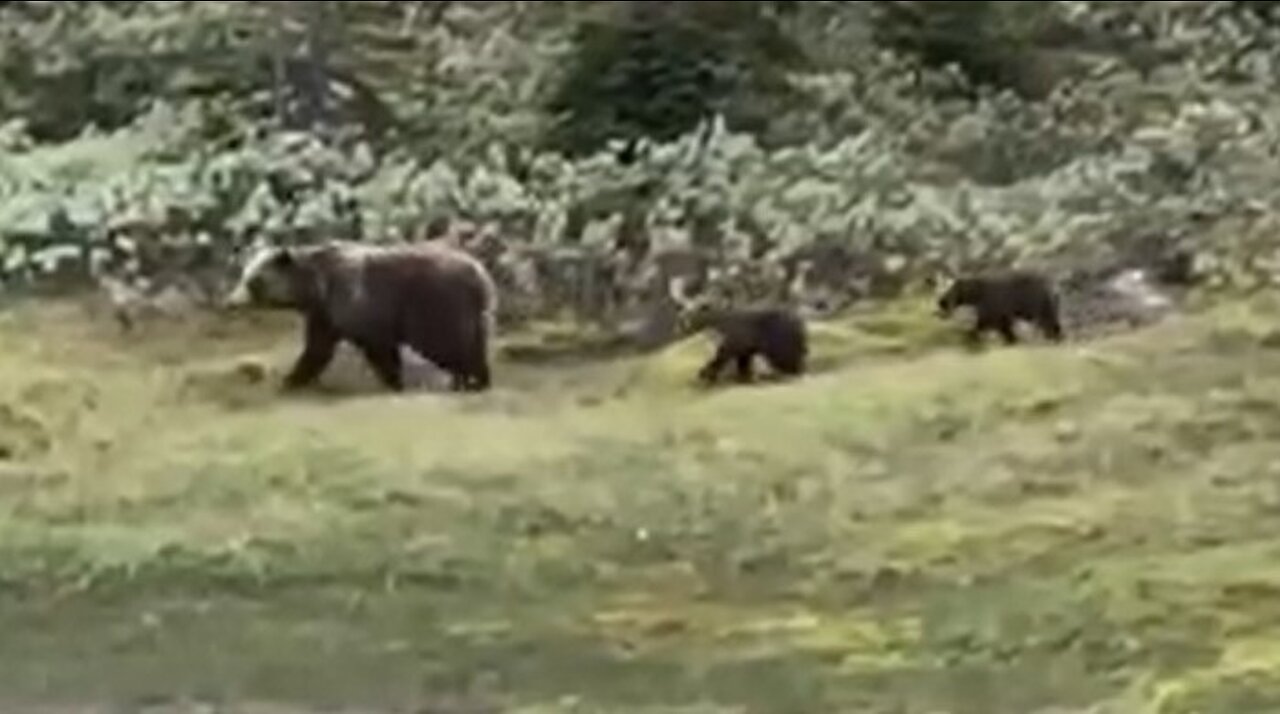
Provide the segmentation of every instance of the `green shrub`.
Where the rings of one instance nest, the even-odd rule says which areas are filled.
[[[554,120],[548,141],[552,147],[570,154],[594,153],[616,139],[629,147],[622,158],[629,160],[638,139],[667,142],[689,131],[718,112],[727,114],[733,126],[759,132],[767,123],[764,116],[753,116],[747,101],[767,103],[783,92],[782,71],[800,60],[800,50],[778,29],[770,3],[703,2],[691,3],[639,2],[611,3],[612,8],[586,20],[577,29],[568,68],[548,105]]]

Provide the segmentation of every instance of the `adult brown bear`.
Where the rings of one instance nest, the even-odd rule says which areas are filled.
[[[284,389],[296,389],[313,383],[330,363],[339,344],[345,340],[359,349],[387,389],[403,390],[400,348],[404,344],[451,375],[454,391],[484,391],[491,385],[488,349],[497,302],[494,281],[480,262],[465,252],[436,242],[375,247],[339,241],[306,247],[268,247],[258,250],[248,261],[226,303],[230,306],[252,306],[299,311],[305,318],[305,346],[283,383]]]

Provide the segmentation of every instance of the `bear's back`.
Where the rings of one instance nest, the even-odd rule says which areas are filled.
[[[373,294],[380,294],[388,299],[407,300],[427,299],[487,308],[494,297],[492,282],[482,264],[472,256],[458,249],[436,243],[417,243],[391,246],[363,246],[350,257],[358,262],[363,281]]]

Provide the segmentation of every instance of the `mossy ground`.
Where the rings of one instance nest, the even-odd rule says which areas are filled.
[[[815,328],[815,375],[798,381],[700,392],[688,383],[707,346],[694,339],[653,356],[535,365],[500,362],[497,390],[487,395],[381,394],[351,360],[329,379],[334,394],[284,398],[273,382],[295,347],[291,320],[215,318],[154,326],[125,338],[68,304],[10,310],[0,325],[0,708],[193,702],[286,704],[307,711],[343,705],[363,711],[446,711],[443,701],[514,712],[836,712],[994,714],[1073,712],[1240,714],[1280,711],[1280,330],[1280,304],[1263,301],[1215,307],[1135,333],[1093,342],[966,351],[918,305],[870,311]]]

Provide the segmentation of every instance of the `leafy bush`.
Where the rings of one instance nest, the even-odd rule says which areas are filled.
[[[434,106],[425,116],[443,120],[435,130],[389,142],[362,131],[290,131],[219,98],[158,99],[126,125],[109,131],[87,129],[70,142],[40,142],[22,118],[0,127],[0,242],[5,287],[43,282],[41,276],[109,273],[150,280],[199,271],[213,291],[250,240],[309,241],[328,236],[391,241],[446,232],[487,261],[510,295],[508,320],[572,313],[610,325],[662,332],[678,295],[715,291],[742,299],[781,298],[827,307],[912,289],[941,273],[1015,263],[1039,264],[1058,272],[1102,264],[1151,262],[1178,246],[1192,249],[1213,282],[1230,288],[1274,283],[1278,267],[1270,232],[1280,178],[1272,160],[1280,130],[1265,118],[1280,110],[1268,80],[1280,43],[1264,43],[1268,29],[1212,5],[1066,3],[1058,9],[1081,32],[1102,37],[1126,34],[1125,27],[1167,27],[1156,43],[1178,57],[1145,74],[1122,58],[1103,63],[1041,101],[981,88],[969,99],[939,99],[931,87],[956,81],[947,70],[925,71],[919,84],[903,71],[902,59],[853,44],[848,65],[825,72],[813,66],[786,79],[798,102],[775,117],[775,125],[811,133],[804,142],[778,143],[733,123],[731,101],[720,104],[726,114],[686,126],[715,104],[691,111],[624,165],[599,133],[596,150],[537,150],[534,110],[522,97],[537,96],[563,29],[536,29],[555,15],[497,15],[491,5],[463,5],[429,28],[417,51],[436,58],[433,75],[452,67],[456,83],[442,87],[401,84],[396,106]],[[747,20],[707,56],[740,67],[749,67]],[[668,10],[690,33],[740,4]],[[759,17],[799,38],[817,20],[803,12]],[[841,8],[818,3],[829,24],[843,17]],[[554,3],[530,13],[577,13]],[[522,52],[537,60],[514,69]]]

